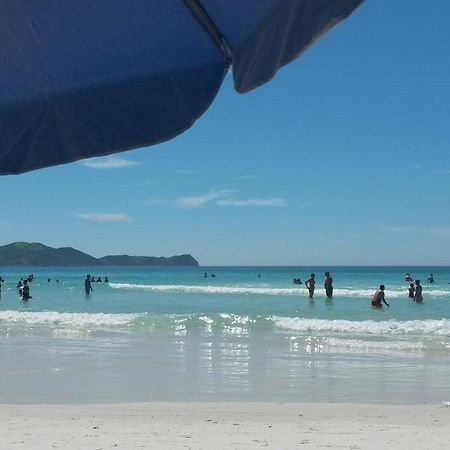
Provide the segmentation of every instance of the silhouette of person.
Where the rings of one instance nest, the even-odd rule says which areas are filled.
[[[315,287],[315,275],[313,272],[310,276],[310,280],[309,278],[305,283],[305,286],[308,288],[309,292],[309,298],[313,298]]]
[[[431,273],[427,280],[429,283],[434,283],[434,278],[432,273]]]
[[[91,277],[89,274],[86,276],[85,283],[85,291],[86,295],[90,295],[90,292],[94,292],[93,291],[91,284]]]
[[[415,288],[414,301],[418,303],[422,303],[423,299],[422,291],[422,287],[420,284],[420,280],[415,280]]]
[[[327,297],[330,298],[333,296],[333,278],[331,277],[329,271],[325,272],[325,280],[324,285]]]
[[[410,298],[414,299],[415,295],[415,290],[414,285],[415,284],[411,283],[409,289],[409,298]]]
[[[31,298],[30,293],[29,285],[27,280],[24,280],[22,290],[22,301],[27,301]]]

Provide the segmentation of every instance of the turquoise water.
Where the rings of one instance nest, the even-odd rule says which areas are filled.
[[[0,402],[16,403],[51,402],[105,402],[171,400],[233,400],[419,403],[442,402],[450,396],[450,267],[352,267],[210,267],[188,268],[1,268],[3,283],[0,304]],[[406,272],[421,280],[424,287],[424,304],[411,303],[407,294]],[[31,284],[32,299],[27,303],[21,301],[16,290],[17,280],[31,273],[36,277]],[[380,283],[386,284],[386,298],[392,307],[375,310],[370,307],[371,296]],[[308,298],[306,288],[292,283],[294,277],[306,280],[311,272],[316,272],[317,288],[313,302]],[[87,273],[97,277],[109,276],[109,283],[93,283],[94,292],[87,298],[84,292],[84,279]],[[324,271],[329,269],[334,279],[334,298],[326,299],[323,287]],[[432,271],[436,283],[430,285],[425,280]]]

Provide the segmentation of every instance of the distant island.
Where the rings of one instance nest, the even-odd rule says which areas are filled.
[[[137,256],[121,255],[113,255],[96,258],[71,247],[54,248],[38,243],[16,242],[4,246],[0,246],[0,266],[25,266],[42,267],[65,266],[199,266],[198,261],[190,255],[186,254],[168,257]]]

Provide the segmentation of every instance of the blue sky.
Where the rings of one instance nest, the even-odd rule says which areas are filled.
[[[21,241],[40,242],[53,246],[71,246],[94,255],[123,254],[166,256],[190,252],[203,265],[299,265],[394,264],[417,265],[450,264],[450,27],[450,2],[446,0],[369,0],[348,19],[322,38],[300,58],[280,71],[272,82],[246,95],[235,93],[229,76],[212,106],[186,133],[161,145],[16,176],[0,177],[1,210],[0,221],[0,244]]]

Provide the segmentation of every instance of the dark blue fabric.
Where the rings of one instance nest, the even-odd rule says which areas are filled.
[[[0,174],[12,174],[158,143],[171,138],[188,128],[206,110],[218,91],[228,68],[228,62],[181,0],[0,0]],[[362,0],[202,0],[203,5],[233,49],[233,69],[236,89],[243,92],[258,86],[272,77],[278,68],[291,60],[318,35],[339,19],[346,17]]]
[[[336,24],[350,15],[364,0],[228,0],[224,1],[210,0],[201,0],[210,15],[233,49],[233,74],[236,90],[240,92],[246,92],[259,86],[270,80],[280,68],[294,59],[322,34]]]

